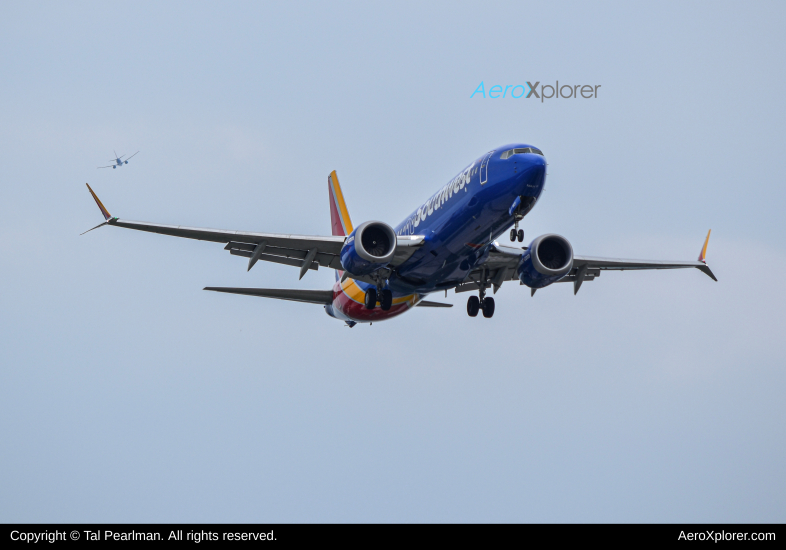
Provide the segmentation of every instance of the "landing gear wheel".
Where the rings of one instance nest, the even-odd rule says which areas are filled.
[[[515,228],[510,230],[510,238],[511,242],[515,242],[517,235],[516,229]]]
[[[387,311],[391,309],[393,298],[392,291],[388,289],[381,290],[380,302],[382,311]]]
[[[524,233],[523,229],[519,229],[517,233],[517,237],[519,242],[523,242],[524,240]]]
[[[480,307],[480,299],[476,296],[472,296],[468,298],[467,307],[467,312],[470,317],[476,317],[479,311]]]
[[[495,303],[493,297],[487,297],[483,300],[482,309],[484,318],[490,318],[493,316],[495,309]]]
[[[375,288],[369,288],[365,294],[365,308],[371,310],[375,308],[377,300],[377,292]]]

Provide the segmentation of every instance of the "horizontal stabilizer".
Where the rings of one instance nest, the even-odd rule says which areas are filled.
[[[229,287],[207,287],[203,290],[271,298],[293,301],[326,305],[332,303],[333,297],[333,292],[329,290],[312,290],[290,289],[239,288]]]
[[[453,304],[444,303],[429,301],[422,301],[417,304],[418,307],[429,307],[444,308],[448,308],[453,307]]]

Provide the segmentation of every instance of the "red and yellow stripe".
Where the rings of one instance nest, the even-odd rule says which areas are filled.
[[[348,278],[340,285],[343,293],[353,301],[359,304],[365,304],[365,291],[359,287],[353,279]],[[411,307],[414,307],[417,301],[417,295],[414,294],[393,298],[392,305],[407,304]]]

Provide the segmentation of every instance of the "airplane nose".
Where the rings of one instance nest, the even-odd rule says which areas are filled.
[[[532,165],[541,167],[545,169],[546,164],[545,157],[541,154],[531,154],[529,159]]]
[[[521,173],[521,180],[520,184],[523,189],[523,195],[536,196],[542,191],[545,182],[546,168],[547,164],[543,155],[529,154],[527,160],[527,166]]]

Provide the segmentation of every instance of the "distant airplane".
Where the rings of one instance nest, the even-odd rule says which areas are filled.
[[[536,204],[545,186],[546,162],[542,151],[528,144],[509,144],[487,153],[475,160],[395,228],[379,221],[367,221],[356,227],[351,222],[335,170],[327,177],[333,237],[242,232],[130,221],[111,216],[88,184],[88,188],[106,221],[92,229],[108,225],[174,236],[223,243],[230,254],[249,258],[248,271],[260,260],[298,267],[301,279],[307,271],[325,267],[335,269],[335,282],[331,290],[207,287],[206,290],[320,304],[329,315],[350,325],[389,319],[416,307],[451,307],[451,304],[423,300],[428,294],[452,289],[456,292],[478,292],[467,300],[467,315],[492,317],[495,310],[494,298],[486,295],[488,288],[495,293],[505,281],[517,281],[531,289],[531,293],[557,282],[572,282],[575,295],[584,281],[596,280],[603,270],[634,270],[695,268],[717,281],[706,262],[709,231],[697,261],[661,261],[577,256],[566,238],[556,234],[539,235],[527,246],[504,246],[496,240],[512,225],[511,240],[523,241],[523,231],[517,225]]]
[[[127,162],[136,155],[140,151],[138,151],[126,159],[122,160],[125,155],[118,157],[116,151],[112,151],[115,153],[116,158],[110,161],[116,163],[107,166],[99,167],[99,169],[104,168],[108,168],[110,167],[114,169],[122,166],[129,163]]]

